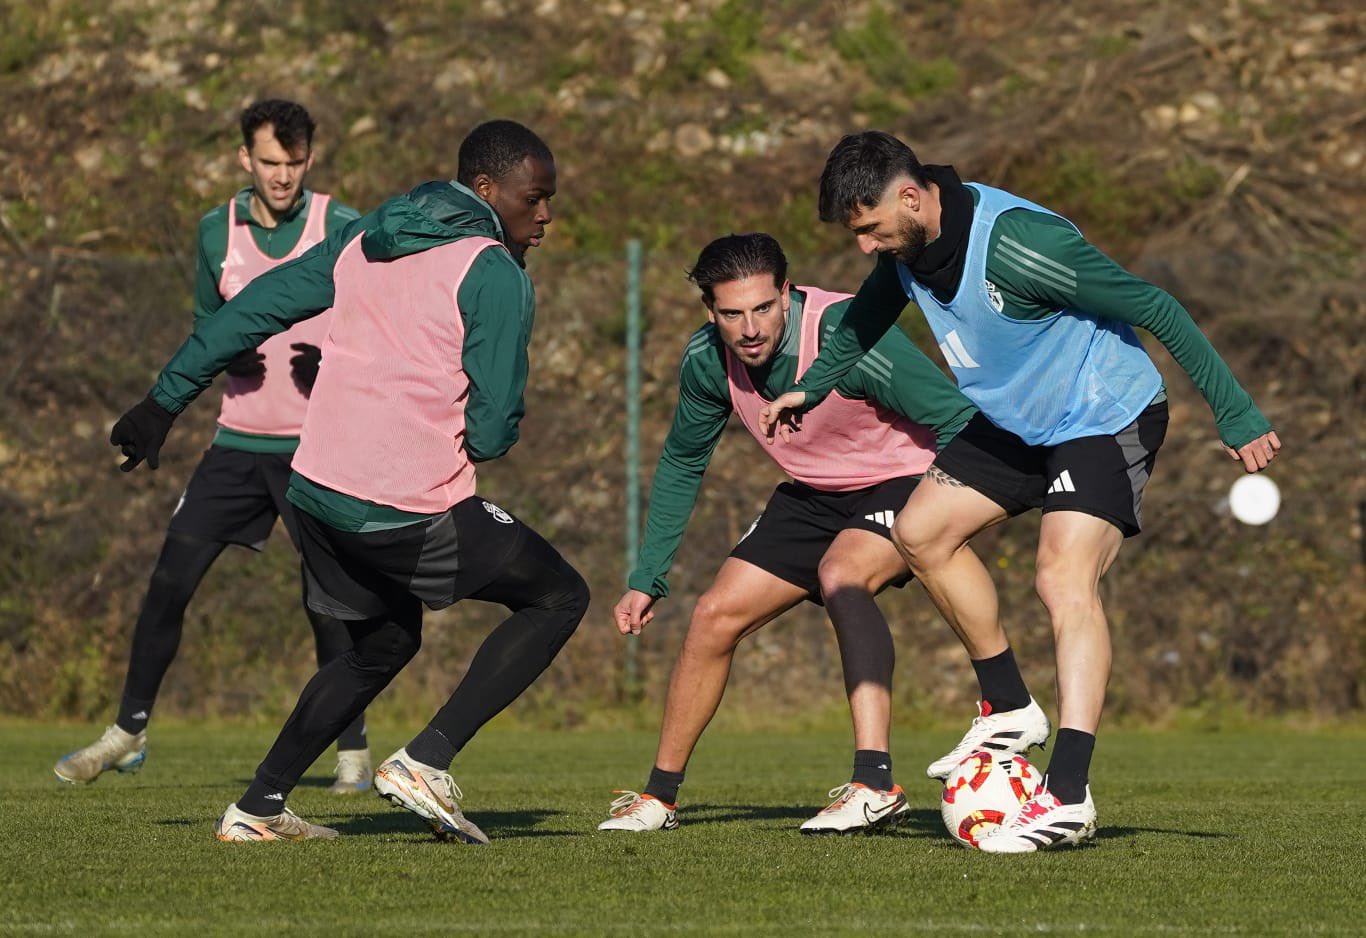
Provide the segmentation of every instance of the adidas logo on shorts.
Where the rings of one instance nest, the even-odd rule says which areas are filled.
[[[1068,470],[1063,470],[1048,489],[1047,494],[1052,494],[1064,492],[1075,492],[1076,488]]]

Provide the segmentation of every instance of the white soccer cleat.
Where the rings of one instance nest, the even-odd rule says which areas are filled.
[[[969,730],[954,749],[927,767],[926,774],[929,778],[944,780],[966,758],[976,751],[986,751],[995,758],[1024,753],[1034,745],[1043,748],[1051,732],[1051,726],[1044,712],[1031,696],[1028,706],[994,714],[985,700],[978,703],[979,716],[975,718]]]
[[[676,814],[676,805],[670,805],[651,795],[619,790],[613,793],[620,795],[610,806],[611,817],[597,826],[600,831],[615,831],[640,832],[663,830],[674,830],[679,826]]]
[[[413,760],[404,749],[400,749],[383,762],[375,772],[374,786],[377,793],[394,804],[427,820],[439,840],[455,840],[472,844],[487,844],[490,840],[479,828],[463,815],[458,802],[464,796],[450,774]]]
[[[835,800],[814,817],[804,822],[800,827],[801,834],[812,835],[836,834],[843,835],[868,834],[893,829],[909,811],[906,797],[900,786],[895,784],[890,791],[880,791],[852,781],[831,790],[828,795]]]
[[[146,730],[133,736],[116,725],[110,725],[96,742],[63,757],[54,765],[53,770],[58,780],[73,784],[87,784],[95,781],[105,770],[114,769],[122,774],[136,772],[142,767],[146,754]]]
[[[335,772],[336,780],[330,787],[330,791],[336,794],[352,794],[370,789],[372,779],[372,767],[368,749],[338,751],[338,762]]]
[[[1079,846],[1092,841],[1095,837],[1097,814],[1088,785],[1084,801],[1078,804],[1062,804],[1052,793],[1043,788],[999,828],[979,840],[977,848],[986,853],[1026,853],[1063,846]]]
[[[318,839],[334,839],[340,836],[336,830],[304,821],[287,808],[279,814],[268,817],[259,817],[242,812],[234,803],[227,808],[215,826],[215,838],[223,842],[260,842],[281,840],[296,841]]]

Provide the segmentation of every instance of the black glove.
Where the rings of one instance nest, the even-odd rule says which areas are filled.
[[[110,435],[111,444],[120,447],[122,454],[128,459],[119,466],[122,471],[129,472],[145,459],[150,469],[154,470],[159,467],[159,451],[176,417],[154,401],[150,395],[124,414],[115,424]]]
[[[266,371],[264,354],[255,349],[249,349],[239,353],[230,360],[224,369],[230,376],[242,378],[260,377],[264,375]]]
[[[292,343],[290,347],[298,352],[290,360],[293,378],[305,392],[310,392],[317,378],[321,360],[321,349],[317,346],[305,343]]]

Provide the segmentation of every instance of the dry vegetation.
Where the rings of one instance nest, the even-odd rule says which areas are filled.
[[[142,394],[187,327],[196,219],[236,188],[234,118],[245,102],[268,93],[303,100],[321,121],[316,185],[363,209],[419,180],[450,175],[460,135],[485,116],[515,116],[542,131],[561,166],[560,216],[532,266],[541,302],[523,444],[487,473],[488,491],[543,530],[588,574],[597,598],[583,628],[519,713],[568,725],[619,699],[621,644],[607,618],[622,584],[622,244],[631,236],[646,242],[645,457],[654,459],[672,411],[676,358],[699,313],[680,275],[701,243],[725,231],[769,229],[787,244],[799,279],[852,290],[867,263],[814,216],[814,182],[829,146],[846,130],[876,125],[900,133],[930,162],[953,162],[965,176],[1009,187],[1070,215],[1104,249],[1181,297],[1277,426],[1288,448],[1274,473],[1286,496],[1283,514],[1266,529],[1241,528],[1218,509],[1236,471],[1219,450],[1207,409],[1171,360],[1156,352],[1171,389],[1173,422],[1147,505],[1150,532],[1129,544],[1104,588],[1117,640],[1113,711],[1151,720],[1187,712],[1337,712],[1361,708],[1366,606],[1361,557],[1366,363],[1360,251],[1366,228],[1366,14],[1345,0],[1058,3],[590,2],[303,3],[4,0],[0,53],[0,326],[0,711],[89,716],[106,711],[120,684],[129,631],[169,513],[213,423],[208,398],[180,422],[158,473],[118,474],[106,437],[112,419]],[[165,709],[192,714],[281,710],[312,665],[292,554],[280,538],[263,557],[225,556],[191,607],[181,657],[167,682]],[[691,602],[778,477],[739,431],[721,446],[673,577],[675,593],[640,646],[646,713],[657,702]],[[731,713],[838,706],[835,642],[813,607],[754,637],[739,657]],[[899,694],[905,716],[967,707],[974,689],[961,653],[917,587],[886,598],[900,647]],[[1022,519],[984,543],[1022,659],[1042,691],[1050,673],[1047,624],[1031,591],[1034,524]],[[493,618],[492,610],[461,609],[431,616],[427,649],[401,682],[405,712],[421,713],[444,694]]]

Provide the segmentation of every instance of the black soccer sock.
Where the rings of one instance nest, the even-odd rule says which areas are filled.
[[[885,792],[893,789],[892,761],[889,753],[880,751],[859,749],[855,751],[851,782],[860,784],[872,789]]]
[[[1076,804],[1084,801],[1089,777],[1089,768],[1095,744],[1095,735],[1068,728],[1060,728],[1056,735],[1053,752],[1046,775],[1047,788],[1061,803]]]
[[[655,766],[652,770],[643,792],[669,805],[676,805],[679,789],[684,780],[684,772],[670,772]]]
[[[236,801],[236,807],[241,811],[257,817],[270,817],[280,814],[284,809],[287,793],[253,778],[244,794]]]
[[[980,685],[981,699],[989,704],[992,712],[1005,712],[1026,707],[1030,701],[1030,695],[1016,662],[1012,649],[1008,647],[1004,652],[986,659],[973,659],[971,663]]]
[[[421,731],[405,748],[408,755],[416,761],[443,771],[448,770],[457,752],[456,746],[438,730],[428,726]]]
[[[145,730],[150,718],[154,700],[145,700],[131,697],[125,694],[121,700],[115,724],[125,732],[136,735]]]
[[[463,680],[428,725],[459,751],[481,726],[520,696],[547,668],[579,624],[589,605],[589,590],[583,579],[551,545],[528,528],[520,548],[506,563],[495,580],[469,597],[506,606],[514,613],[494,629],[478,649]]]

